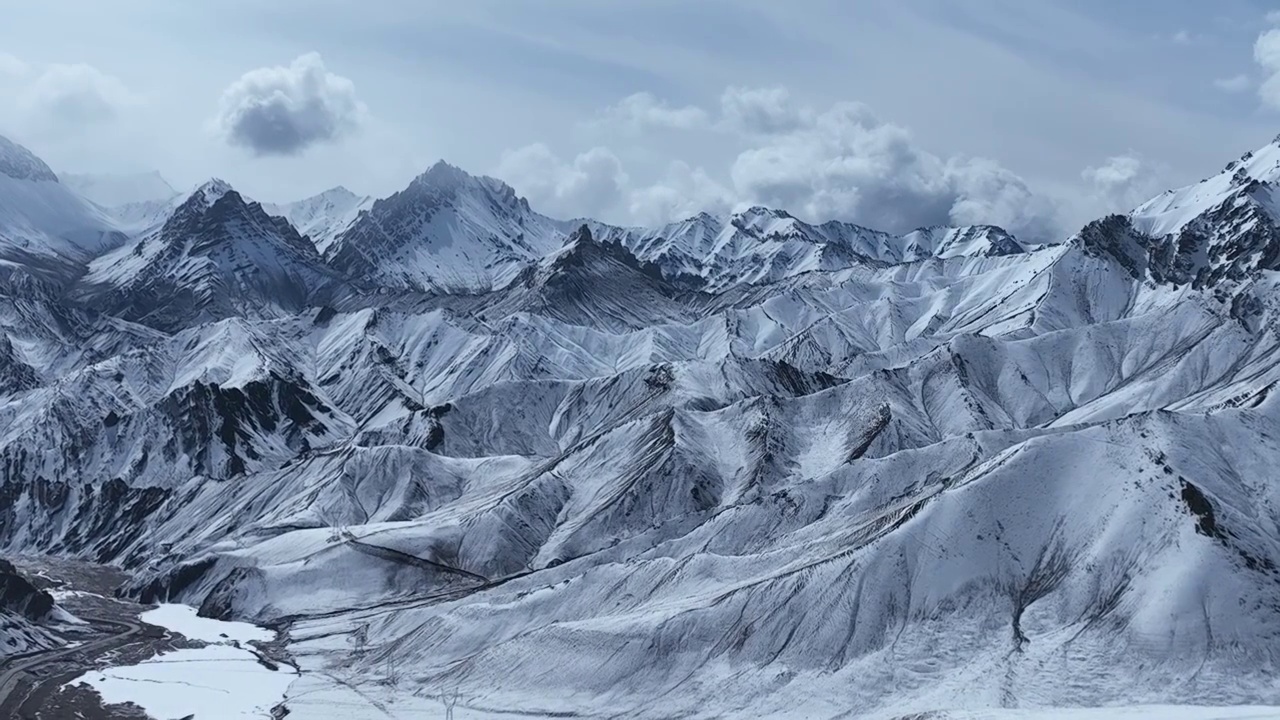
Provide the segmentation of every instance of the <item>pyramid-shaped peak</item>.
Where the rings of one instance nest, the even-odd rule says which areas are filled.
[[[337,198],[354,198],[359,196],[344,186],[340,185],[329,189],[319,194],[319,196]]]
[[[189,195],[186,204],[194,202],[206,208],[211,206],[227,194],[234,191],[231,185],[225,181],[218,178],[212,178],[197,186]]]
[[[57,176],[45,162],[25,147],[0,135],[0,174],[19,180],[58,182]]]
[[[503,181],[492,177],[473,175],[458,167],[441,160],[433,165],[411,183],[410,188],[427,189],[443,194],[453,194],[463,190],[485,193],[500,198],[505,202],[514,202],[518,200],[514,190]]]
[[[457,187],[475,181],[476,178],[460,168],[441,160],[433,165],[415,180],[415,183],[440,188],[446,188]]]

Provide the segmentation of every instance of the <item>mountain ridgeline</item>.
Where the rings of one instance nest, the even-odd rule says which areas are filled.
[[[142,600],[189,602],[206,614],[287,628],[290,652],[306,673],[415,698],[450,687],[496,712],[638,717],[910,715],[949,706],[1010,707],[1171,703],[1280,705],[1275,649],[1280,638],[1280,407],[1274,391],[1280,381],[1280,143],[1252,152],[1209,179],[1092,223],[1062,243],[1028,246],[997,227],[926,228],[899,237],[843,222],[808,223],[783,211],[758,207],[643,229],[544,217],[504,183],[439,163],[390,198],[368,199],[340,188],[293,204],[260,205],[219,180],[177,195],[152,176],[117,189],[101,176],[76,183],[112,205],[90,201],[22,147],[0,140],[0,541],[9,552],[70,554],[123,567],[135,578],[120,592]],[[40,645],[34,594],[11,613],[27,647]],[[382,677],[389,662],[410,670],[392,686]]]

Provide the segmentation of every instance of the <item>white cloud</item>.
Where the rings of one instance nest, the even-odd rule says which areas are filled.
[[[1090,214],[1094,216],[1131,210],[1160,192],[1163,169],[1151,167],[1132,152],[1109,158],[1099,166],[1086,168],[1081,175],[1086,185]]]
[[[789,132],[799,127],[804,120],[804,111],[793,104],[788,90],[782,87],[760,88],[735,87],[726,88],[720,99],[721,110],[724,125],[728,130],[750,134],[772,134]]]
[[[12,55],[6,53],[0,52],[0,77],[19,77],[27,74],[30,68],[24,61]]]
[[[1280,24],[1280,10],[1274,10],[1276,11],[1271,11],[1266,14],[1265,18],[1268,23],[1275,24]]]
[[[995,223],[1030,239],[1049,240],[1056,230],[1054,205],[1034,195],[1021,178],[991,160],[956,157],[945,160],[916,146],[906,129],[880,120],[864,105],[844,102],[801,123],[796,129],[740,153],[730,172],[736,192],[746,201],[784,208],[812,221],[838,218],[898,233],[924,225]]]
[[[1233,93],[1239,93],[1248,91],[1252,86],[1252,81],[1247,74],[1241,74],[1233,77],[1217,79],[1213,82],[1216,87],[1224,92]]]
[[[687,218],[701,211],[722,212],[753,203],[787,210],[808,221],[845,220],[888,231],[905,232],[922,226],[958,224],[996,224],[1032,242],[1064,238],[1063,207],[1069,204],[1034,192],[1021,177],[993,160],[958,156],[942,157],[920,148],[906,128],[880,120],[866,105],[840,102],[821,112],[794,102],[785,88],[729,88],[721,95],[720,116],[704,125],[707,114],[682,109],[677,120],[668,105],[648,94],[633,95],[609,111],[630,108],[624,115],[644,124],[695,129],[714,126],[736,149],[723,176],[682,161],[670,162],[663,175],[649,183],[632,184],[614,152],[598,147],[567,161],[541,143],[505,153],[496,174],[509,182],[537,208],[559,217],[592,216],[609,221],[652,226]],[[1100,182],[1119,167],[1095,170]]]
[[[1258,88],[1258,94],[1264,104],[1274,109],[1280,109],[1280,28],[1273,28],[1262,33],[1257,39],[1254,49],[1254,55],[1256,63],[1266,72],[1266,77]]]
[[[328,72],[319,53],[309,53],[296,58],[289,66],[264,67],[247,72],[224,91],[215,124],[229,144],[246,148],[258,156],[278,155],[283,156],[298,155],[313,145],[337,141],[358,129],[368,111],[356,95],[354,84],[347,78]]]
[[[693,167],[682,161],[674,161],[670,165],[665,176],[654,184],[632,190],[629,195],[629,209],[631,221],[644,226],[656,226],[689,218],[701,212],[721,213],[730,211],[735,202],[733,193],[710,176],[703,168]]]
[[[112,121],[116,118],[121,110],[138,102],[137,98],[116,78],[86,64],[57,64],[34,68],[12,57],[3,64],[14,72],[8,74],[18,81],[15,106],[21,116],[20,121],[25,125],[36,127],[44,134],[61,134]]]
[[[704,109],[694,106],[674,107],[646,92],[640,92],[626,97],[616,105],[607,109],[602,113],[598,123],[621,127],[633,132],[637,132],[651,127],[686,130],[707,126],[709,117]]]
[[[598,217],[610,214],[620,202],[628,180],[617,157],[606,148],[597,147],[580,154],[571,161],[563,160],[544,144],[536,143],[504,154],[495,173],[531,202],[534,207],[553,216],[565,218],[587,216]]]
[[[1176,44],[1180,44],[1185,45],[1193,43],[1193,37],[1190,32],[1184,29],[1178,31],[1171,36],[1171,40]]]

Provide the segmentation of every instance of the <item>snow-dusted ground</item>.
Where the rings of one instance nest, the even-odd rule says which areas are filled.
[[[67,685],[87,684],[99,693],[107,704],[135,703],[151,715],[162,720],[192,716],[198,720],[257,720],[270,717],[270,711],[284,699],[286,690],[298,677],[297,670],[287,665],[267,666],[252,650],[235,645],[255,640],[268,641],[275,637],[273,632],[243,622],[226,622],[197,617],[194,608],[173,604],[165,604],[143,614],[142,621],[158,625],[191,639],[211,643],[207,647],[182,649],[161,654],[138,664],[88,672]]]
[[[144,622],[163,627],[190,639],[211,643],[225,644],[233,641],[243,643],[254,641],[269,642],[275,638],[275,632],[244,622],[222,621],[199,617],[195,608],[180,604],[166,603],[143,613],[139,618]]]
[[[133,703],[141,707],[151,716],[165,720],[192,717],[196,720],[260,720],[270,717],[270,710],[284,699],[285,691],[298,675],[291,667],[283,666],[274,671],[260,664],[256,655],[247,650],[224,645],[212,645],[198,649],[182,649],[162,654],[139,664],[89,672],[68,684],[87,684],[100,694],[106,704]]]
[[[948,712],[939,713],[927,720],[1275,720],[1280,717],[1280,707],[1243,706],[1237,707],[1161,706],[1140,706],[1081,709],[1056,709]]]

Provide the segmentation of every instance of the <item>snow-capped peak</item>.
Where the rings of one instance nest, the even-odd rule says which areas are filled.
[[[388,285],[416,289],[472,290],[504,285],[525,267],[559,247],[563,243],[566,225],[533,212],[511,187],[494,178],[473,176],[442,160],[413,180],[405,190],[373,203],[323,249],[335,267],[349,274],[375,278]]]
[[[1179,233],[1196,218],[1220,206],[1232,198],[1248,192],[1255,184],[1274,184],[1280,181],[1280,139],[1271,143],[1230,163],[1219,173],[1190,186],[1167,191],[1140,206],[1129,215],[1140,232],[1153,237],[1162,237]]]
[[[1126,260],[1131,272],[1146,272],[1156,281],[1177,284],[1213,285],[1223,280],[1239,280],[1254,276],[1258,270],[1280,270],[1280,141],[1273,142],[1228,164],[1221,172],[1190,186],[1164,192],[1131,212],[1124,226],[1109,220],[1106,226],[1111,232],[1092,231],[1092,247],[1110,247],[1100,237],[1112,238],[1116,246],[1109,251]]]
[[[187,195],[187,200],[182,204],[195,201],[207,208],[211,206],[219,200],[226,194],[233,191],[232,185],[218,178],[211,178],[198,186]]]
[[[58,182],[57,176],[45,162],[25,147],[0,135],[0,174],[19,180]]]
[[[459,168],[441,159],[414,180],[414,184],[431,186],[443,189],[448,188],[454,188],[466,184],[476,178]]]
[[[473,175],[442,160],[437,162],[411,182],[408,190],[415,192],[426,192],[435,197],[446,198],[470,192],[485,196],[491,201],[506,207],[508,212],[528,212],[529,208],[524,199],[518,196],[512,187],[497,178]]]
[[[369,209],[375,200],[368,196],[359,196],[341,185],[304,199],[284,204],[267,204],[263,206],[269,214],[285,218],[302,234],[309,237],[319,252],[324,253],[335,239],[352,225],[361,213]]]

